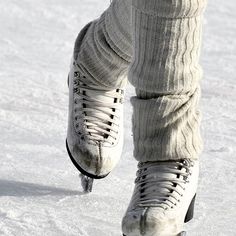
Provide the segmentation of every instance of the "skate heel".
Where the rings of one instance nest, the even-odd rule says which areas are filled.
[[[195,194],[190,204],[187,212],[185,218],[184,223],[186,223],[190,221],[193,217],[194,213],[194,208],[195,202],[196,194]]]

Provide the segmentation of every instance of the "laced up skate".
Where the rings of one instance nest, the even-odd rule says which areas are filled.
[[[193,211],[196,192],[197,188],[198,174],[199,170],[198,161],[193,161],[189,159],[183,159],[185,160],[173,161],[167,161],[139,163],[138,166],[137,177],[135,181],[135,186],[131,201],[122,222],[123,236],[182,236],[186,233],[182,231],[183,224],[189,221],[193,218]]]
[[[74,62],[68,79],[70,93],[68,130],[67,137],[67,149],[70,157],[73,163],[81,173],[82,185],[85,191],[91,191],[92,189],[93,179],[98,179],[106,177],[114,167],[120,158],[123,142],[123,131],[122,127],[123,123],[123,109],[124,89],[120,88],[115,89],[111,89],[97,84],[88,79]]]

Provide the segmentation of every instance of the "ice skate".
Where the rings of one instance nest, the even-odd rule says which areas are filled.
[[[122,222],[122,226],[123,236],[183,236],[187,234],[183,230],[183,225],[192,219],[198,179],[199,167],[198,161],[193,161],[188,159],[177,161],[166,161],[139,163],[138,168],[134,191],[128,208]]]
[[[87,77],[84,74],[75,62],[73,62],[68,78],[69,92],[69,111],[68,128],[66,144],[68,153],[74,165],[81,173],[81,182],[85,192],[90,192],[92,189],[93,179],[100,179],[106,177],[116,165],[121,155],[123,143],[123,105],[124,89],[122,88],[113,89],[101,86],[94,83]]]

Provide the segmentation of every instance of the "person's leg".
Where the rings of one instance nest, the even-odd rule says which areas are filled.
[[[136,159],[140,161],[146,161],[169,160],[186,158],[197,159],[202,148],[202,144],[199,132],[200,113],[198,106],[198,102],[200,94],[200,89],[199,84],[201,76],[201,68],[199,64],[199,54],[201,42],[201,34],[202,14],[206,4],[206,0],[151,0],[147,1],[139,0],[132,0],[132,29],[134,44],[134,54],[129,72],[129,79],[136,89],[137,96],[132,98],[132,102],[134,110],[133,121],[133,128],[135,149],[134,154]]]
[[[199,56],[201,40],[201,34],[202,14],[206,4],[206,0],[132,0],[132,14],[133,54],[128,76],[129,80],[136,89],[136,96],[132,98],[133,110],[134,156],[139,162],[133,195],[122,222],[122,229],[125,236],[153,235],[164,236],[180,236],[184,222],[187,222],[192,219],[195,196],[197,188],[199,166],[198,160],[202,145],[199,129],[200,115],[198,105],[200,94],[199,82],[201,77],[201,69],[199,63]]]
[[[134,0],[131,10],[131,0],[114,0],[109,8],[104,12],[100,18],[86,26],[87,30],[85,37],[79,35],[75,47],[75,56],[78,63],[91,77],[107,86],[117,87],[123,81],[128,69],[129,73],[128,79],[136,89],[137,96],[131,99],[134,108],[133,121],[134,144],[135,146],[134,155],[137,160],[141,161],[164,160],[187,158],[197,159],[202,146],[201,138],[199,132],[200,113],[198,109],[198,102],[200,93],[199,82],[201,75],[201,69],[198,63],[201,37],[201,20],[206,1],[202,0],[160,1],[162,0],[142,1]]]
[[[79,34],[75,43],[74,56],[78,65],[89,78],[101,85],[116,88],[125,83],[128,69],[132,56],[131,20],[131,0],[113,0],[109,7],[107,8],[99,18],[87,24]]]
[[[131,20],[131,0],[114,0],[106,11],[97,19],[87,24],[81,31],[76,39],[74,51],[73,61],[69,75],[69,113],[67,139],[67,147],[68,153],[72,161],[79,171],[86,176],[93,178],[105,178],[115,166],[121,156],[123,141],[123,103],[124,91],[127,80],[127,71],[132,57],[131,32],[130,28]],[[87,182],[84,186],[89,191]],[[81,179],[89,180],[86,177]]]

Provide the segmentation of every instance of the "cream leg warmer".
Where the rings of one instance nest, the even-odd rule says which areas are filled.
[[[104,12],[100,18],[90,23],[80,32],[75,45],[75,57],[81,69],[95,81],[105,86],[114,87],[122,85],[129,67],[128,79],[136,89],[137,96],[131,99],[134,111],[133,115],[134,155],[138,161],[154,161],[187,158],[198,159],[202,147],[202,143],[199,131],[200,115],[198,104],[200,93],[199,83],[201,76],[201,69],[199,65],[199,58],[201,39],[201,32],[202,14],[205,8],[206,0],[114,0],[109,8]]]
[[[202,14],[206,4],[206,0],[132,0],[132,28],[134,47],[134,54],[129,73],[129,80],[136,87],[137,96],[131,99],[134,108],[133,121],[134,144],[135,146],[134,155],[137,160],[142,161],[168,160],[175,159],[188,158],[197,159],[202,148],[202,143],[199,131],[200,113],[198,109],[198,103],[200,95],[199,81],[201,77],[201,69],[199,65],[199,57],[201,38],[201,32]]]
[[[92,78],[92,81],[107,87],[117,88],[126,84],[127,72],[131,61],[132,53],[131,24],[131,0],[116,0],[111,3],[109,8],[97,19],[87,24],[78,35],[75,45],[74,56],[78,64],[87,76],[88,78]]]

